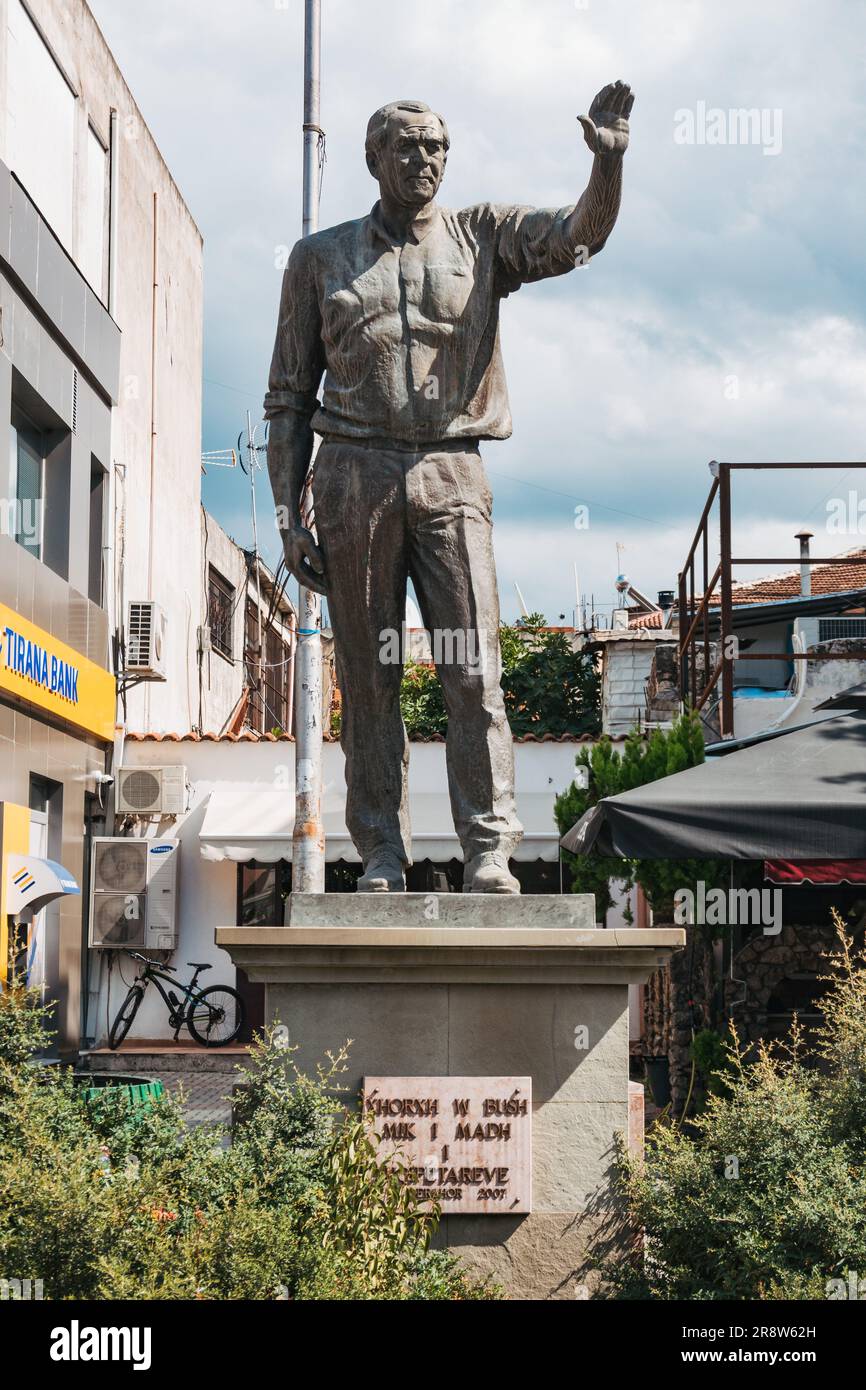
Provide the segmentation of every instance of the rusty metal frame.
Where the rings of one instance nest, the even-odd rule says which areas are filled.
[[[720,728],[723,739],[734,736],[734,661],[779,659],[780,653],[753,651],[737,654],[734,632],[732,592],[732,568],[747,565],[801,565],[801,557],[732,557],[731,512],[731,474],[736,471],[866,468],[866,462],[710,462],[713,482],[687,556],[678,577],[679,659],[680,697],[684,708],[700,711],[721,680]],[[719,657],[708,677],[710,646],[710,601],[719,586]],[[718,500],[720,558],[712,576],[709,572],[709,521]],[[866,649],[849,652],[809,654],[808,659],[866,660]],[[850,557],[839,556],[823,558],[810,556],[810,565],[851,564]],[[700,595],[696,595],[696,559],[700,550],[702,585]],[[807,653],[784,653],[784,660],[807,660]],[[699,686],[698,648],[702,650],[701,679],[703,683]]]

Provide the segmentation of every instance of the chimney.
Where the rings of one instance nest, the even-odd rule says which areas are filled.
[[[806,597],[811,596],[812,591],[811,584],[810,541],[813,537],[813,533],[803,530],[794,537],[800,542],[800,595]]]

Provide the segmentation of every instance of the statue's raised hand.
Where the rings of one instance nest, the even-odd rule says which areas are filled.
[[[595,97],[590,107],[589,114],[576,117],[582,126],[586,143],[594,154],[624,153],[628,145],[629,133],[628,119],[634,102],[634,97],[628,84],[618,80],[603,88]]]

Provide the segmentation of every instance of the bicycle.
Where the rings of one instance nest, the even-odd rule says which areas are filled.
[[[169,1010],[169,1019],[176,1041],[182,1027],[186,1025],[195,1041],[205,1047],[227,1046],[238,1036],[244,1024],[245,1010],[243,1000],[235,989],[225,986],[211,986],[204,990],[197,989],[198,975],[212,968],[210,964],[187,962],[195,972],[189,984],[185,985],[172,978],[177,968],[167,964],[162,965],[134,951],[126,951],[129,956],[144,964],[145,969],[137,975],[110,1029],[108,1041],[110,1050],[116,1050],[128,1034],[143,999],[147,986],[153,982]],[[176,986],[184,992],[182,1000],[172,989],[166,990],[161,982]]]

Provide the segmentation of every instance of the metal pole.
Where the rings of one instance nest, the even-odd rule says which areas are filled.
[[[729,466],[721,463],[719,474],[720,557],[721,567],[720,656],[722,663],[722,689],[720,731],[723,739],[734,738],[734,697],[733,693],[734,655],[728,644],[734,635],[731,587],[731,487]]]
[[[262,706],[262,732],[267,732],[264,726],[264,718],[266,707],[264,684],[264,662],[261,587],[261,580],[257,536],[257,520],[255,487],[256,449],[251,421],[251,412],[247,411],[247,441],[251,494],[251,510],[253,545],[253,561],[255,569],[257,616],[257,658],[259,694]],[[243,618],[246,624],[246,611]]]
[[[320,599],[314,592],[301,587],[299,597],[299,628],[295,665],[295,820],[293,832],[292,893],[320,893],[324,891],[324,835],[321,817],[322,715],[322,651],[320,633]],[[303,149],[303,236],[317,231],[319,198],[320,98],[320,50],[321,28],[320,0],[305,0]]]

